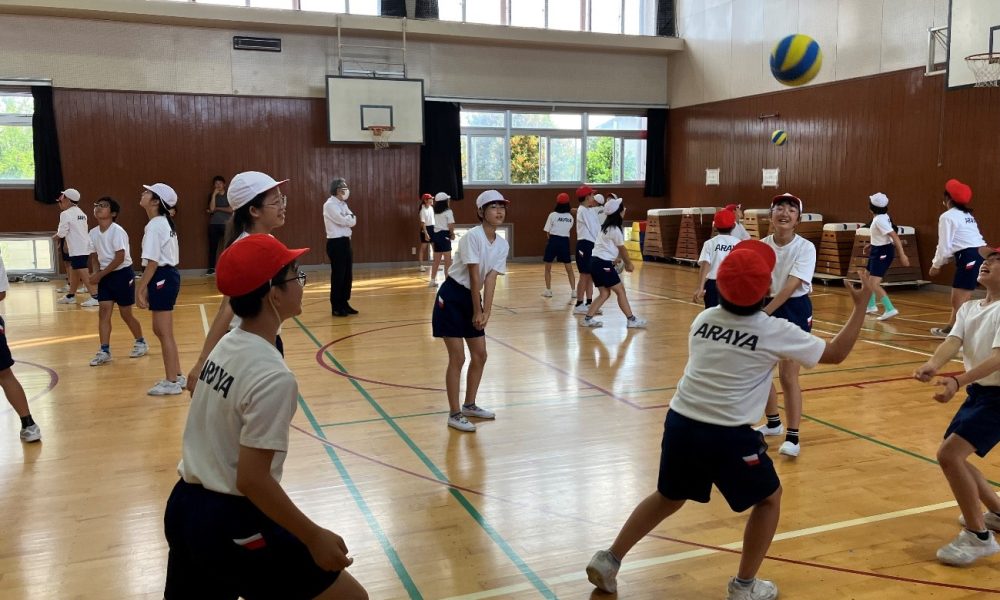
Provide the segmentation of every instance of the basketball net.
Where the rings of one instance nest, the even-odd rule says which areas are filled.
[[[372,135],[374,147],[377,150],[388,148],[390,144],[390,136],[395,127],[389,126],[370,126],[368,128]]]
[[[983,53],[965,57],[965,61],[976,77],[976,82],[975,87],[996,87],[1000,86],[1000,53]]]

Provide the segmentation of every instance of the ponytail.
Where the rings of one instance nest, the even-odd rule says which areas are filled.
[[[150,190],[153,199],[155,199],[158,203],[158,214],[165,217],[171,230],[172,234],[176,235],[176,227],[170,214],[170,210],[156,193]]]

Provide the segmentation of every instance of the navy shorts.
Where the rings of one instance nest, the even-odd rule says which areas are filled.
[[[432,242],[434,231],[434,226],[430,225],[425,226],[427,233],[431,238],[426,238],[424,234],[424,230],[422,228],[419,232],[420,243],[423,244]]]
[[[69,261],[72,269],[89,269],[89,255],[81,255],[79,256],[69,256]]]
[[[450,231],[446,229],[442,230],[436,231],[432,234],[433,247],[434,252],[451,252],[452,248],[452,243],[450,237]]]
[[[704,287],[705,293],[703,299],[704,305],[706,309],[719,305],[719,298],[716,280],[712,279],[707,279]]]
[[[169,546],[166,582],[164,594],[165,599],[267,599],[312,599],[335,583],[340,571],[325,571],[314,562],[307,547],[296,537],[266,516],[245,497],[219,493],[180,480],[175,486],[168,500],[164,519],[165,533]]]
[[[718,488],[734,512],[742,512],[772,495],[781,484],[769,457],[763,435],[748,425],[731,427],[709,424],[688,418],[670,409],[666,417],[661,447],[661,453],[657,491],[670,500],[692,500],[703,503],[709,502],[712,484]]]
[[[135,276],[131,265],[106,274],[98,283],[98,291],[97,298],[99,302],[111,301],[123,307],[132,306],[135,302]]]
[[[621,283],[619,275],[612,262],[593,256],[590,261],[590,267],[594,285],[597,287],[611,288]]]
[[[869,257],[867,267],[870,275],[880,277],[884,277],[886,272],[893,262],[895,255],[895,245],[891,243],[890,244],[877,246],[870,246]]]
[[[984,386],[977,384],[970,384],[966,389],[968,396],[957,412],[946,430],[944,437],[946,438],[953,433],[963,438],[973,446],[978,456],[983,457],[1000,441],[1000,386]]]
[[[10,368],[14,363],[7,341],[5,330],[5,323],[1,315],[0,318],[0,371],[2,371]]]
[[[979,273],[979,269],[984,260],[980,254],[978,248],[966,248],[954,254],[956,267],[952,287],[958,289],[975,290],[978,284],[977,281]]]
[[[579,274],[591,274],[591,257],[594,245],[594,242],[586,240],[577,240],[575,259]]]
[[[551,263],[557,260],[562,263],[571,263],[569,238],[564,236],[550,235],[547,242],[544,253],[543,261],[547,263]]]
[[[784,319],[798,326],[805,332],[810,332],[812,324],[812,305],[811,300],[808,295],[789,298],[786,302],[775,311],[772,316]],[[771,297],[765,300],[765,305],[771,301]]]
[[[450,277],[439,287],[432,313],[432,331],[434,337],[445,337],[466,338],[483,337],[486,331],[477,329],[473,325],[473,315],[472,292]]]
[[[180,289],[180,276],[178,270],[172,266],[159,266],[156,270],[152,279],[147,286],[149,309],[153,311],[169,311],[173,310]]]

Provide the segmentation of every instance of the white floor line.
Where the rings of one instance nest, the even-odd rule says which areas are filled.
[[[954,500],[940,503],[895,511],[786,532],[775,535],[774,541],[792,539],[873,523],[950,508],[958,506]],[[698,548],[698,549],[632,561],[627,561],[622,564],[620,573],[635,571],[651,567],[705,556],[721,552],[714,549]],[[450,597],[444,600],[478,600],[531,590],[533,586],[529,583],[521,583],[464,595]],[[549,586],[566,583],[585,581],[584,564],[578,571],[543,579]],[[726,549],[737,550],[742,547],[742,540],[718,546]]]
[[[862,331],[898,336],[902,336],[920,338],[931,340],[942,339],[930,334],[915,334],[909,333],[888,331],[867,327],[863,327]],[[827,321],[813,318],[813,323],[823,323],[836,326],[841,325],[840,323]]]
[[[202,304],[198,304],[202,321],[204,332],[207,336],[210,328],[204,303]]]

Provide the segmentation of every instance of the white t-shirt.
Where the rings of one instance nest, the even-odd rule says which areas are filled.
[[[473,264],[479,265],[480,282],[485,281],[486,276],[493,270],[502,275],[506,273],[506,261],[509,249],[508,242],[498,235],[491,244],[488,239],[481,224],[468,231],[460,240],[458,244],[458,249],[454,256],[452,265],[447,274],[465,287],[471,290],[471,282],[469,274],[468,265]]]
[[[132,260],[130,255],[129,240],[127,233],[118,223],[112,223],[105,232],[101,232],[99,226],[92,228],[89,233],[90,245],[90,253],[97,253],[100,270],[106,268],[114,259],[116,253],[120,250],[124,250],[124,261],[115,270],[119,270],[132,266]]]
[[[176,266],[179,262],[179,247],[176,232],[172,231],[166,217],[159,215],[150,220],[145,227],[142,243],[142,266],[146,266],[149,260],[155,261],[158,266]]]
[[[450,208],[440,213],[434,214],[433,223],[436,232],[439,231],[447,231],[449,228],[449,224],[454,224],[455,220],[453,212]]]
[[[956,315],[956,321],[949,334],[963,340],[963,361],[966,371],[989,358],[994,348],[1000,347],[1000,302],[995,301],[983,307],[984,300],[970,300],[962,305]],[[1000,372],[994,372],[975,383],[986,386],[1000,386]]]
[[[880,214],[874,216],[870,226],[870,243],[874,246],[880,246],[887,245],[892,243],[892,239],[889,234],[893,229],[889,216],[886,214]]]
[[[60,213],[57,236],[65,239],[67,253],[71,256],[89,256],[89,241],[87,216],[78,206],[73,205]]]
[[[585,240],[595,242],[600,232],[600,221],[599,214],[603,214],[603,207],[597,207],[589,208],[581,204],[578,208],[576,218],[577,236],[578,240]]]
[[[978,248],[987,245],[980,232],[976,220],[972,214],[963,212],[955,208],[951,208],[939,216],[938,233],[938,242],[932,263],[933,267],[939,268],[951,261],[954,254],[959,251],[968,248]]]
[[[0,257],[0,292],[5,292],[9,290],[9,284],[6,273],[4,264],[1,255]]]
[[[186,481],[220,493],[242,495],[235,486],[240,446],[275,451],[271,465],[271,476],[280,481],[289,441],[289,426],[296,410],[298,390],[297,382],[276,348],[261,337],[236,328],[225,335],[208,356],[193,395],[183,437],[183,457],[178,466],[178,473]]]
[[[718,269],[721,263],[733,248],[740,240],[732,235],[720,234],[704,242],[698,261],[700,263],[708,263],[710,267],[707,277],[710,279],[716,279]]]
[[[809,294],[812,288],[811,283],[814,274],[816,263],[816,248],[811,242],[796,234],[791,242],[781,247],[774,242],[773,234],[761,240],[772,247],[776,254],[776,262],[772,274],[772,282],[768,296],[775,297],[785,285],[789,276],[795,277],[801,280],[800,284],[793,292],[790,297],[797,297]]]
[[[350,238],[352,235],[352,229],[356,224],[356,217],[348,206],[348,204],[335,196],[330,196],[324,204],[323,209],[324,221],[326,232],[326,238],[331,239],[343,237]]]
[[[768,316],[762,311],[749,316],[738,316],[719,307],[713,307],[698,314],[692,323],[689,334],[689,358],[669,408],[696,421],[725,426],[738,426],[756,423],[762,417],[772,382],[773,369],[779,359],[791,359],[808,368],[814,367],[822,356],[826,345],[825,341],[808,333],[786,320]]]
[[[741,222],[737,222],[732,231],[731,235],[736,238],[740,241],[751,239],[751,236]]]
[[[434,226],[435,224],[434,213],[433,206],[423,206],[420,210],[420,216],[422,223],[426,226]]]
[[[563,237],[569,237],[574,223],[574,217],[569,213],[558,213],[554,211],[549,214],[543,230],[551,235]]]
[[[592,256],[608,261],[615,262],[619,257],[619,247],[624,245],[624,234],[621,228],[617,227],[608,227],[606,231],[602,231],[598,236],[593,249]]]

